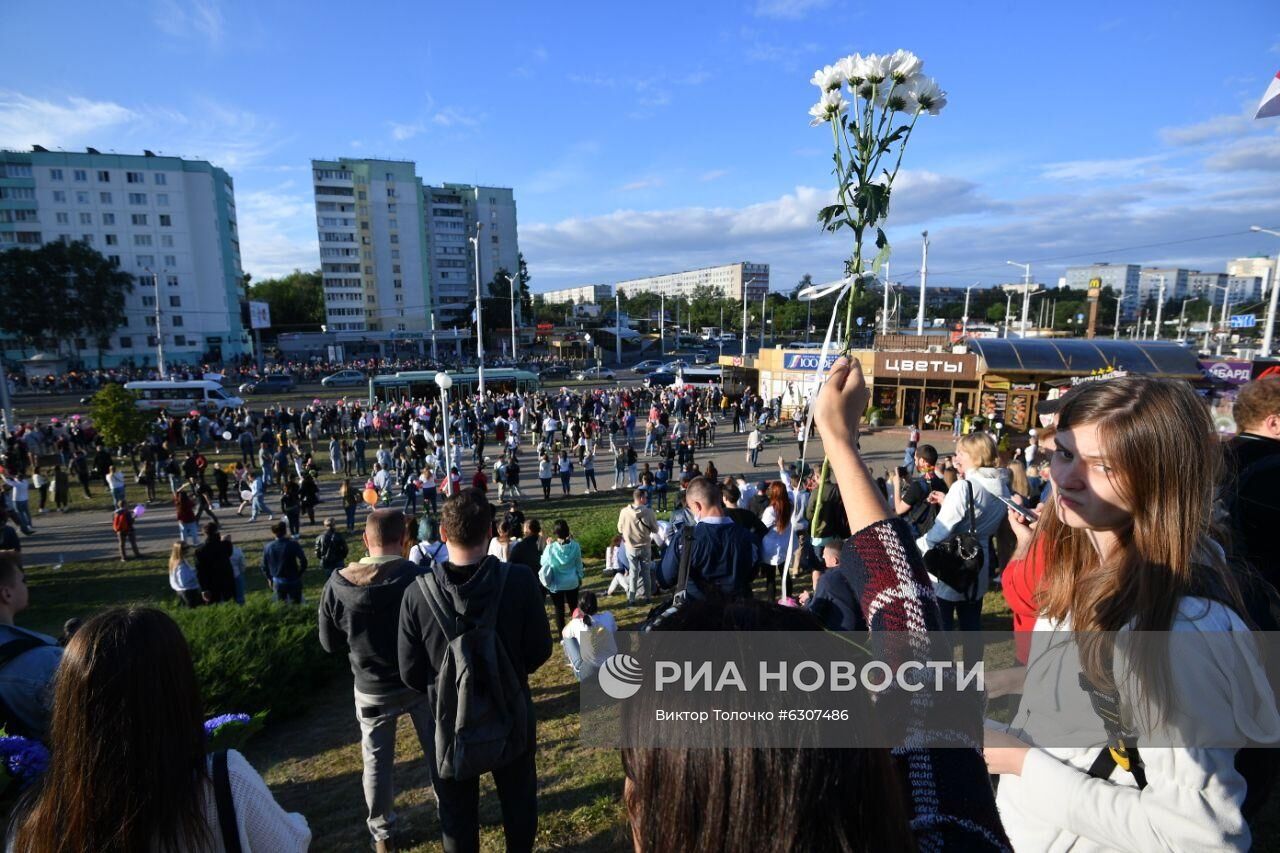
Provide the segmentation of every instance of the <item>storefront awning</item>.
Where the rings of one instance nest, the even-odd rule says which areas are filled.
[[[1199,380],[1203,376],[1195,352],[1174,342],[1097,339],[1003,339],[975,338],[966,340],[968,350],[980,356],[985,363],[987,372],[1000,374],[1019,373],[1026,374],[1087,375],[1109,368],[1142,375]]]

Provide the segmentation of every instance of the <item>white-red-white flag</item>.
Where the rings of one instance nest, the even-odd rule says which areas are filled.
[[[1277,72],[1276,77],[1272,79],[1259,105],[1254,119],[1280,116],[1280,72]]]

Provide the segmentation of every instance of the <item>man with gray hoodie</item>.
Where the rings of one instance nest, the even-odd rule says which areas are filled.
[[[367,825],[378,852],[394,850],[395,815],[393,778],[397,719],[408,713],[423,744],[432,743],[433,715],[425,695],[407,688],[401,680],[397,654],[397,630],[402,598],[421,569],[402,556],[407,534],[405,516],[400,510],[382,509],[371,512],[366,521],[364,540],[368,556],[329,575],[319,606],[319,640],[326,651],[335,652],[345,644],[353,673],[356,713],[361,731],[364,793],[368,810]]]

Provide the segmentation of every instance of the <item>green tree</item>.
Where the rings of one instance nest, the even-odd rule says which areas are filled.
[[[95,427],[107,445],[115,447],[137,443],[146,436],[148,417],[137,405],[138,397],[134,392],[125,389],[121,384],[109,383],[95,393],[90,402],[90,413]]]
[[[85,242],[52,242],[33,249],[13,248],[0,253],[0,299],[6,307],[0,314],[0,331],[13,335],[32,348],[39,348],[50,339],[56,340],[55,349],[62,349],[79,337],[89,338],[98,345],[100,360],[110,334],[125,322],[125,300],[134,287],[134,278]]]
[[[325,320],[324,297],[321,271],[304,272],[296,269],[291,273],[280,278],[260,280],[248,289],[249,300],[266,302],[270,307],[272,329],[278,331],[318,331]]]
[[[985,313],[986,320],[989,322],[998,323],[1003,321],[1005,317],[1006,306],[997,302],[988,306]]]

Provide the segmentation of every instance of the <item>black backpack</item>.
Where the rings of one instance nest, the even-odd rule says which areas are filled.
[[[529,750],[529,708],[522,682],[495,628],[509,569],[493,558],[480,566],[498,574],[498,589],[488,609],[473,624],[456,612],[433,572],[420,575],[417,580],[428,606],[448,642],[435,682],[435,757],[438,775],[443,779],[469,780],[508,764]]]

